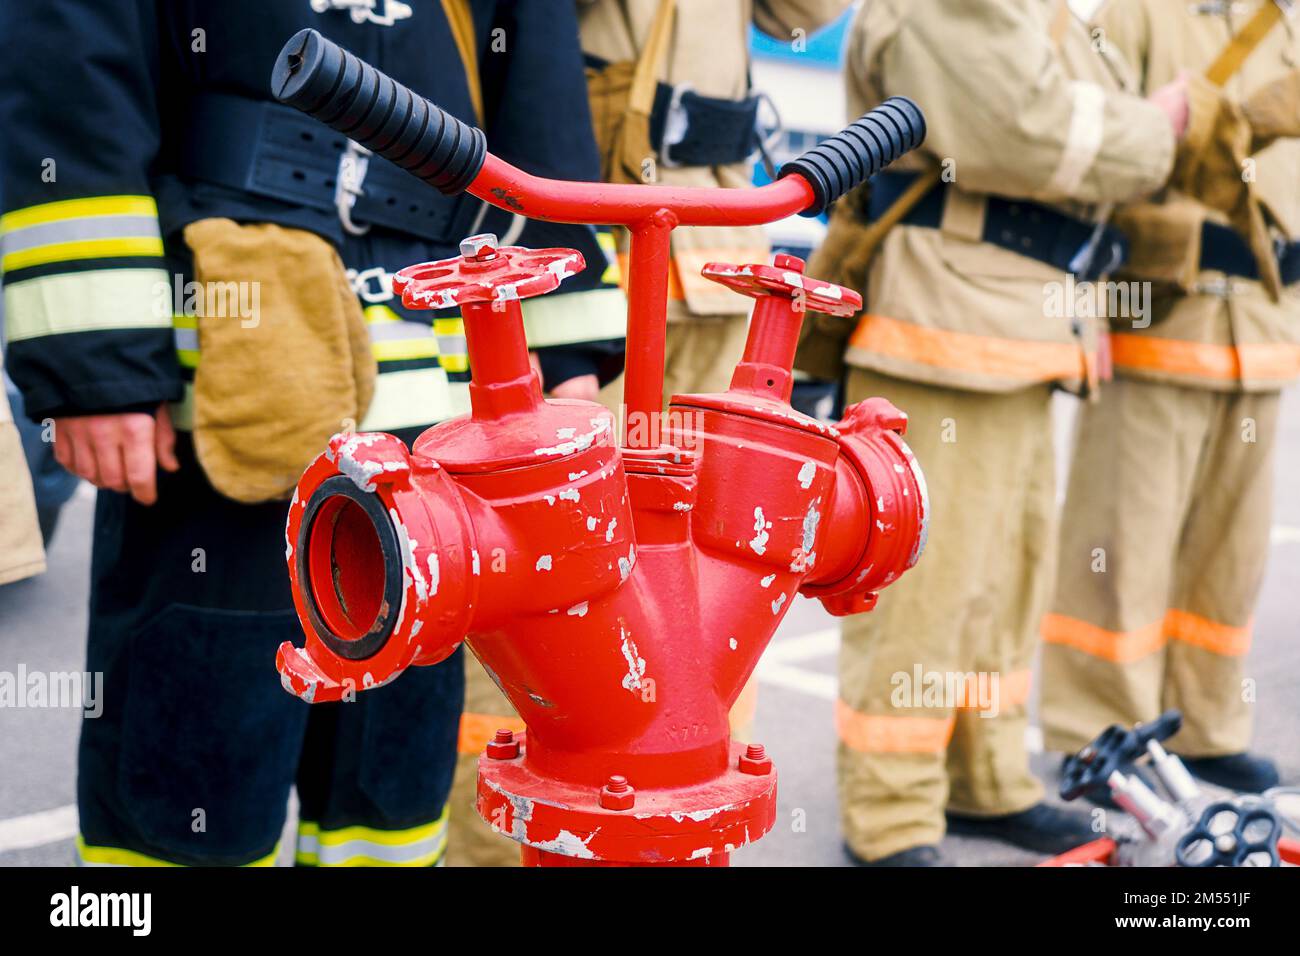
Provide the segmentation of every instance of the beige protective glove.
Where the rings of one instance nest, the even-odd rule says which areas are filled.
[[[1243,104],[1243,111],[1253,133],[1252,152],[1259,152],[1277,139],[1300,137],[1300,69],[1296,69],[1269,83],[1254,92]]]
[[[358,425],[373,395],[376,368],[362,310],[332,245],[314,234],[271,224],[240,225],[228,219],[207,219],[190,224],[183,235],[193,253],[195,278],[206,291],[225,283],[255,283],[260,307],[255,317],[201,315],[198,320],[200,359],[194,383],[194,439],[196,454],[214,488],[237,502],[253,503],[287,497],[304,470],[335,433]]]
[[[1189,76],[1190,119],[1187,134],[1179,147],[1170,185],[1210,206],[1227,214],[1231,223],[1246,239],[1255,255],[1262,283],[1274,302],[1279,298],[1282,286],[1272,241],[1263,209],[1255,194],[1254,183],[1244,172],[1253,147],[1254,132],[1243,108],[1202,76]]]
[[[805,270],[807,275],[861,292],[865,288],[866,263],[858,252],[868,228],[858,212],[852,208],[859,200],[860,188],[833,205],[827,232],[821,244],[811,256]],[[856,326],[856,319],[847,319],[814,312],[804,312],[794,364],[795,368],[823,381],[838,381],[844,373],[844,357],[848,341]]]

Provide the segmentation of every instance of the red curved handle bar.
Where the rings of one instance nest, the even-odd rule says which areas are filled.
[[[649,426],[662,408],[671,230],[678,225],[707,226],[742,226],[768,223],[801,212],[814,203],[813,188],[797,173],[755,190],[558,181],[530,175],[489,153],[468,191],[485,202],[534,219],[562,222],[628,226],[632,235],[627,283],[628,307],[624,400],[627,411],[623,438],[658,436],[659,430]]]
[[[467,191],[488,203],[536,219],[574,223],[637,226],[664,209],[674,214],[679,225],[704,226],[739,226],[769,223],[801,212],[814,202],[814,193],[807,181],[795,173],[758,189],[734,189],[559,181],[533,176],[489,153],[479,173]]]

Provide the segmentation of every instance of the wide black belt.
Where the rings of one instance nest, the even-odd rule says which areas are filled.
[[[1121,265],[1127,258],[1128,242],[1118,229],[1078,219],[1038,203],[988,196],[981,240],[1073,274],[1080,280],[1093,281]],[[870,180],[868,216],[871,221],[879,219],[919,174],[910,172],[888,172],[879,174]],[[900,220],[904,224],[938,229],[941,224],[949,184],[940,181]]]
[[[1227,226],[1207,221],[1202,224],[1200,268],[1204,271],[1217,271],[1232,276],[1258,281],[1260,277],[1257,261],[1249,245],[1239,232]],[[1284,242],[1277,245],[1276,254],[1283,285],[1290,285],[1300,280],[1300,242]]]
[[[194,98],[181,163],[182,175],[271,199],[325,211],[337,211],[346,231],[361,235],[372,225],[443,244],[455,245],[470,229],[480,204],[466,194],[450,198],[419,182],[396,165],[365,150],[300,111],[274,103],[209,92]]]
[[[685,86],[656,83],[650,123],[650,142],[663,164],[670,166],[707,166],[726,165],[749,160],[762,146],[758,125],[759,111],[765,97],[757,96],[736,100],[703,96]],[[608,61],[588,54],[585,58],[587,65],[600,70],[608,66]]]

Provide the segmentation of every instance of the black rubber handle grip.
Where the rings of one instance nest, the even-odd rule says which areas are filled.
[[[303,111],[375,153],[386,158],[447,195],[463,192],[478,174],[487,153],[484,132],[465,123],[363,61],[313,29],[303,29],[288,41],[278,56],[272,75],[272,93],[282,102]]]
[[[921,145],[926,136],[926,121],[919,107],[909,99],[897,95],[884,101],[834,136],[820,143],[796,159],[782,166],[779,173],[780,178],[793,173],[803,176],[810,184],[816,197],[814,204],[803,212],[804,217],[820,215],[827,206],[905,154]]]

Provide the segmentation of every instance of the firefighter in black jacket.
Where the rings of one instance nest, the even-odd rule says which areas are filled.
[[[506,243],[577,246],[595,266],[524,314],[550,390],[582,396],[618,371],[624,306],[593,229],[513,220],[470,197],[444,198],[391,165],[272,100],[267,81],[281,44],[302,27],[314,27],[462,119],[485,128],[493,151],[536,174],[568,179],[598,178],[572,4],[477,0],[401,3],[390,0],[47,0],[0,9],[0,221],[11,371],[33,420],[52,420],[59,461],[100,488],[95,520],[87,669],[104,674],[104,714],[83,722],[79,754],[80,859],[87,864],[259,864],[275,859],[290,787],[297,785],[301,808],[296,859],[307,865],[430,864],[441,860],[464,677],[459,657],[349,702],[310,708],[281,689],[272,663],[279,642],[300,639],[283,563],[286,499],[299,473],[335,431],[383,429],[405,437],[467,408],[464,334],[455,314],[407,313],[392,295],[388,276],[403,265],[455,255],[457,240],[473,232],[498,231]]]

